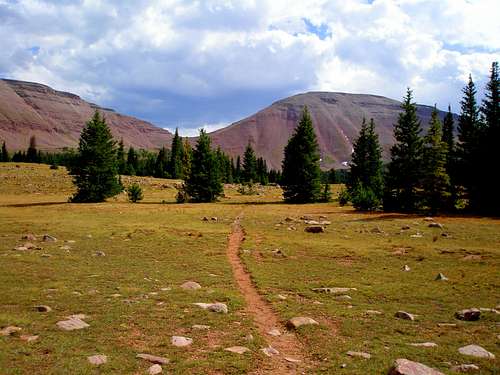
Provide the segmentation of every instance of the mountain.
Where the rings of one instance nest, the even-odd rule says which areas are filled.
[[[327,92],[308,92],[277,101],[268,107],[252,115],[225,128],[215,131],[210,134],[215,145],[219,146],[231,156],[243,155],[246,146],[249,141],[258,155],[267,160],[268,167],[280,170],[283,157],[283,150],[299,119],[304,105],[307,105],[312,117],[320,149],[323,168],[343,168],[350,159],[353,147],[353,141],[357,138],[363,118],[374,119],[383,149],[383,156],[386,161],[389,157],[389,150],[394,141],[393,136],[393,125],[397,122],[398,116],[401,111],[400,102],[380,96],[360,94],[354,94]],[[418,115],[425,130],[430,120],[433,107],[418,104]],[[439,116],[445,117],[442,111]]]
[[[122,115],[110,109],[103,108],[83,100],[77,95],[65,92],[57,91],[45,85],[35,83],[3,79],[0,79],[0,140],[5,140],[9,149],[14,150],[27,148],[32,135],[36,137],[37,147],[42,150],[51,150],[77,146],[81,130],[97,108],[103,114],[116,140],[123,139],[127,146],[148,149],[159,148],[164,145],[171,145],[172,133],[146,122],[133,117]]]

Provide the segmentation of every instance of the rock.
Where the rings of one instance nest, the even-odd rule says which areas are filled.
[[[295,317],[288,320],[288,321],[286,325],[288,329],[296,329],[302,326],[307,325],[318,325],[319,323],[313,319],[309,317]]]
[[[22,330],[22,328],[15,326],[8,326],[0,330],[0,336],[12,336],[16,334]]]
[[[37,237],[35,235],[31,234],[26,234],[22,236],[23,241],[24,240],[31,241],[37,241]]]
[[[379,228],[381,227],[375,227],[371,229],[370,232],[374,234],[382,234],[386,233],[384,231]]]
[[[23,341],[29,342],[33,342],[37,340],[38,340],[39,336],[37,335],[21,335],[20,338]]]
[[[219,313],[224,313],[224,314],[228,313],[228,308],[226,304],[222,303],[195,303],[193,304],[200,307],[203,309]]]
[[[21,246],[17,246],[13,248],[13,250],[20,251],[27,251],[28,249],[27,247],[20,245]]]
[[[210,326],[206,325],[198,325],[196,324],[192,326],[193,329],[202,330],[206,330],[210,329]]]
[[[274,348],[271,346],[268,347],[260,349],[266,356],[270,357],[274,355],[279,355],[279,351]]]
[[[306,233],[324,233],[325,231],[323,227],[321,226],[309,226],[304,229]]]
[[[404,225],[406,226],[401,227],[401,230],[408,230],[412,228],[408,225]]]
[[[456,324],[452,323],[438,323],[438,325],[437,323],[438,327],[456,327]]]
[[[321,220],[323,221],[319,221],[319,225],[324,225],[322,226],[327,225],[331,225],[331,221],[325,220]]]
[[[444,274],[440,273],[436,276],[435,280],[440,281],[447,281],[448,279]]]
[[[279,294],[277,295],[278,299],[282,300],[286,300],[288,298],[286,296]]]
[[[223,349],[226,351],[238,354],[243,354],[250,351],[250,349],[246,347],[242,346],[232,346],[234,347],[230,347]]]
[[[69,331],[83,329],[89,327],[89,324],[88,324],[79,318],[74,316],[70,316],[67,320],[57,322],[56,325],[60,328],[64,330]]]
[[[46,233],[43,237],[43,241],[46,242],[57,242],[57,238],[47,234]]]
[[[343,368],[341,369],[347,368],[347,364],[346,363],[342,363],[340,366],[340,368]]]
[[[203,216],[202,221],[208,222],[206,221],[209,221],[208,217],[204,217]]]
[[[95,355],[87,357],[87,360],[93,365],[94,365],[98,366],[106,363],[107,361],[107,356],[105,355]]]
[[[107,256],[106,255],[104,251],[99,251],[101,250],[97,251],[94,254],[94,256],[101,257]]]
[[[303,221],[308,220],[313,220],[313,217],[308,215],[304,215],[300,217],[300,220],[305,220]]]
[[[428,348],[432,347],[436,347],[439,346],[435,343],[431,342],[425,342],[421,343],[412,343],[408,344],[411,346],[418,347],[424,347]]]
[[[290,217],[286,217],[285,220],[287,222],[295,222],[296,220],[294,218]]]
[[[411,269],[408,265],[405,265],[402,267],[402,271],[408,272],[412,270]]]
[[[442,229],[445,227],[441,224],[436,222],[433,222],[428,225],[429,228],[437,228]]]
[[[171,344],[177,347],[185,347],[190,345],[193,343],[193,339],[187,337],[179,336],[172,336],[171,340]]]
[[[383,313],[379,311],[375,310],[366,310],[365,313],[369,315],[382,315]]]
[[[427,222],[434,222],[434,218],[430,217],[425,217],[423,220]]]
[[[480,346],[472,344],[473,345],[469,345],[459,348],[458,350],[460,354],[476,357],[478,358],[482,358],[495,359],[495,355],[492,353],[486,350]]]
[[[199,283],[192,281],[187,281],[181,285],[181,288],[185,290],[194,290],[201,289],[201,285]]]
[[[162,368],[159,364],[155,364],[148,368],[147,373],[149,375],[156,375],[162,373],[163,369]]]
[[[489,313],[500,314],[500,312],[495,308],[479,308],[480,311],[483,312]]]
[[[462,365],[453,366],[451,369],[452,372],[468,373],[472,372],[479,371],[479,367],[473,364],[460,364]]]
[[[480,317],[481,313],[479,309],[475,308],[469,308],[471,309],[466,309],[459,311],[455,313],[455,317],[460,320],[469,321],[476,321],[480,319]]]
[[[351,357],[360,357],[366,359],[370,359],[371,357],[372,356],[368,353],[362,352],[348,351],[346,354]]]
[[[211,221],[217,222],[218,220],[218,218],[216,217],[211,217]]]
[[[320,288],[313,288],[312,291],[320,293],[337,294],[344,293],[348,292],[352,290],[357,290],[356,288],[338,287],[322,287]]]
[[[287,362],[296,364],[301,362],[301,360],[291,357],[284,357],[285,361],[287,361]]]
[[[34,309],[39,312],[50,312],[52,311],[51,307],[50,307],[46,305],[36,305],[38,306],[34,306]]]
[[[320,224],[319,221],[313,220],[306,220],[303,222],[307,225],[318,225]]]
[[[421,238],[424,236],[420,233],[417,233],[409,236],[412,238]]]
[[[268,332],[267,331],[268,335],[276,337],[281,335],[282,334],[279,329],[275,328],[273,329]]]
[[[423,364],[405,359],[397,359],[389,373],[389,375],[444,375],[444,374]]]
[[[164,357],[157,356],[143,353],[140,353],[135,356],[138,358],[143,359],[149,362],[156,364],[162,365],[167,364],[169,363],[169,359],[168,359]]]
[[[411,321],[415,320],[415,319],[414,315],[404,311],[399,311],[395,313],[395,317],[400,318],[398,319],[411,320]]]
[[[352,300],[352,297],[348,295],[341,295],[336,297],[335,296],[336,300],[343,301]]]

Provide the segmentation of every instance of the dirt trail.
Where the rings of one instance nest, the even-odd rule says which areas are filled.
[[[252,316],[259,331],[262,337],[264,337],[268,345],[279,351],[279,355],[274,355],[270,357],[268,363],[263,366],[254,373],[259,374],[294,374],[305,373],[305,371],[310,365],[304,353],[303,346],[294,333],[287,331],[269,304],[260,296],[252,282],[250,274],[246,270],[239,256],[240,245],[244,239],[244,231],[240,224],[240,216],[233,222],[232,232],[229,237],[227,249],[227,255],[233,271],[234,277],[238,285],[240,291],[244,296],[246,304],[246,312]],[[278,329],[282,334],[281,336],[271,336],[268,332],[274,329]],[[290,362],[294,360],[301,361],[297,363]]]

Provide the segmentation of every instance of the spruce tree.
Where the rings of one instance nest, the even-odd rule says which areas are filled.
[[[138,156],[134,148],[131,146],[128,151],[127,156],[126,174],[133,176],[137,174],[139,167],[139,163]]]
[[[183,148],[183,143],[181,138],[178,133],[178,129],[177,127],[174,136],[172,140],[171,149],[171,154],[170,158],[169,171],[172,179],[181,179],[185,176],[182,175],[183,171],[182,165],[183,153],[184,153]]]
[[[193,151],[191,167],[191,172],[189,176],[186,180],[184,189],[192,202],[211,202],[216,200],[223,192],[223,187],[220,178],[216,156],[211,147],[211,139],[202,128],[195,148]]]
[[[482,127],[479,109],[476,100],[476,88],[471,76],[469,76],[469,80],[463,91],[463,98],[461,102],[461,111],[458,123],[458,143],[456,147],[458,178],[460,184],[464,187],[466,197],[469,203],[469,208],[475,210],[479,209],[481,199],[478,187],[478,182],[480,178],[480,174],[478,171],[481,161],[481,149]]]
[[[456,164],[456,155],[454,133],[454,120],[453,115],[451,111],[451,106],[448,106],[448,111],[444,118],[443,123],[443,132],[442,141],[446,144],[447,148],[446,161],[446,171],[450,179],[450,194],[449,199],[447,205],[447,210],[454,210],[456,204],[457,198],[456,173],[457,169]]]
[[[268,170],[266,160],[261,157],[257,158],[256,169],[257,181],[262,185],[266,185],[269,183]]]
[[[241,183],[242,181],[242,176],[241,163],[241,159],[239,155],[238,154],[236,162],[235,173],[233,177],[236,184],[237,183]]]
[[[185,138],[183,147],[182,164],[182,175],[185,180],[186,177],[190,175],[191,169],[192,150],[190,144],[188,140],[188,138]]]
[[[157,157],[155,161],[154,172],[154,176],[158,178],[167,178],[168,176],[169,161],[170,159],[168,150],[164,147],[162,147],[159,151]]]
[[[77,188],[77,191],[71,199],[72,202],[102,202],[107,198],[115,195],[121,191],[122,187],[119,183],[117,167],[115,143],[111,133],[103,117],[102,118],[97,110],[94,115],[82,131],[79,142],[78,153],[75,163],[70,166],[70,173],[73,177],[73,181]]]
[[[417,116],[417,109],[416,105],[413,101],[413,96],[412,92],[409,88],[401,106],[403,111],[399,116],[397,124],[394,127],[394,133],[395,143],[391,149],[391,160],[389,164],[384,197],[384,209],[391,210],[411,212],[417,209],[419,204],[419,191],[421,180],[421,171],[422,161],[423,141],[420,135],[422,130],[420,122]]]
[[[243,158],[242,178],[242,182],[249,183],[253,183],[258,182],[257,169],[257,161],[255,153],[249,141],[245,150]]]
[[[117,150],[117,159],[118,173],[121,175],[126,173],[126,165],[125,154],[123,138],[119,142]]]
[[[35,136],[31,136],[29,146],[26,153],[26,162],[33,163],[39,162],[38,161],[38,155],[36,143],[36,138]]]
[[[424,139],[423,164],[423,204],[430,210],[431,214],[435,214],[439,211],[447,208],[450,195],[450,180],[446,169],[447,155],[447,144],[442,140],[443,136],[441,122],[438,117],[438,112],[435,107],[432,114],[428,131]]]
[[[359,136],[354,144],[354,150],[350,167],[349,179],[347,185],[349,193],[356,208],[366,210],[376,209],[381,204],[383,193],[383,182],[382,167],[381,148],[379,142],[378,136],[375,131],[375,124],[372,118],[368,125],[364,119],[361,127]]]
[[[284,150],[284,158],[282,164],[282,171],[281,184],[285,201],[292,203],[305,203],[318,201],[321,197],[321,177],[319,148],[314,130],[312,120],[306,106],[304,109],[300,121]]]
[[[10,157],[6,146],[6,142],[4,141],[2,145],[2,149],[1,153],[2,157],[2,162],[8,162],[10,161]]]

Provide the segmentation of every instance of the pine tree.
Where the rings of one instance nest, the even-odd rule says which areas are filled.
[[[319,201],[321,193],[321,176],[319,148],[314,130],[312,120],[306,106],[304,108],[300,121],[284,150],[284,159],[282,163],[282,173],[281,184],[283,188],[285,201],[292,203],[303,203]]]
[[[86,125],[81,134],[79,143],[78,152],[74,165],[70,166],[70,173],[73,177],[73,181],[77,188],[75,195],[71,198],[72,202],[100,202],[119,193],[122,189],[118,179],[115,143],[111,133],[103,117],[102,118],[97,110],[93,117]]]
[[[170,159],[168,150],[164,147],[162,147],[159,151],[157,157],[155,161],[154,174],[155,177],[160,178],[167,178],[168,176],[169,162]]]
[[[181,179],[185,176],[182,175],[183,170],[182,166],[183,152],[184,154],[183,148],[183,144],[182,140],[179,135],[177,127],[172,141],[171,150],[171,156],[169,167],[169,171],[172,179]]]
[[[449,176],[446,170],[447,154],[447,144],[442,140],[443,136],[441,122],[438,117],[438,110],[434,108],[431,119],[429,128],[424,140],[423,163],[423,202],[433,215],[439,211],[447,207],[450,195],[450,181]]]
[[[138,156],[134,148],[130,147],[128,151],[127,156],[126,174],[129,175],[133,176],[137,174],[139,167],[139,163]]]
[[[486,86],[485,95],[481,108],[481,112],[484,124],[483,136],[481,140],[481,149],[479,169],[478,187],[480,199],[478,208],[483,212],[496,215],[500,214],[500,194],[498,190],[499,182],[498,178],[495,173],[492,180],[491,166],[500,166],[500,153],[498,150],[498,142],[500,139],[500,74],[498,62],[493,62],[491,69],[490,79]]]
[[[126,170],[126,164],[124,146],[123,137],[118,144],[117,153],[117,160],[118,172],[120,175],[125,174]]]
[[[182,160],[182,175],[184,179],[191,174],[191,170],[192,150],[190,144],[187,137],[184,141]]]
[[[480,120],[480,114],[476,100],[476,87],[470,75],[468,83],[463,90],[463,98],[461,102],[461,111],[458,123],[458,143],[456,147],[458,178],[460,184],[464,187],[469,203],[469,208],[476,210],[479,208],[481,199],[478,187],[478,182],[480,178],[478,171],[481,161],[481,135],[483,127]]]
[[[261,157],[260,156],[257,160],[256,167],[256,171],[257,181],[262,185],[266,185],[269,183],[268,170],[266,160]]]
[[[242,182],[249,183],[253,183],[258,182],[257,171],[257,161],[255,153],[249,141],[248,143],[243,157],[242,178]]]
[[[447,205],[447,210],[454,210],[456,204],[457,198],[456,173],[456,155],[454,133],[454,120],[453,115],[451,111],[451,106],[448,106],[448,111],[444,118],[443,123],[443,134],[442,141],[447,145],[446,164],[446,171],[450,179],[450,194],[449,199]]]
[[[2,145],[2,149],[1,154],[2,156],[1,161],[4,162],[8,162],[10,161],[10,157],[6,146],[6,142],[4,141]]]
[[[38,155],[35,136],[31,136],[29,146],[26,153],[26,162],[33,163],[37,163],[38,161]]]
[[[241,159],[239,155],[237,157],[235,170],[234,179],[235,183],[241,183],[242,181],[242,174],[241,163]]]
[[[211,150],[211,140],[204,130],[201,130],[196,146],[193,153],[191,168],[191,173],[185,183],[185,190],[190,199],[194,202],[211,202],[216,200],[223,192],[223,187],[221,182],[215,153]]]
[[[381,149],[378,137],[375,131],[375,125],[372,118],[368,125],[364,119],[361,127],[359,136],[354,144],[354,150],[350,167],[349,180],[347,185],[349,193],[352,198],[356,208],[366,210],[376,209],[380,205],[383,194],[383,185],[382,164]],[[369,201],[366,199],[359,199],[358,195],[365,197],[374,198]]]
[[[413,96],[412,92],[409,88],[401,106],[403,111],[399,116],[397,124],[394,127],[394,137],[396,142],[391,149],[391,159],[386,180],[386,188],[384,196],[384,207],[386,210],[407,211],[413,211],[417,209],[419,204],[418,196],[421,180],[421,169],[422,161],[423,141],[420,135],[422,130],[420,122],[417,116],[417,109],[416,105],[413,101]]]

